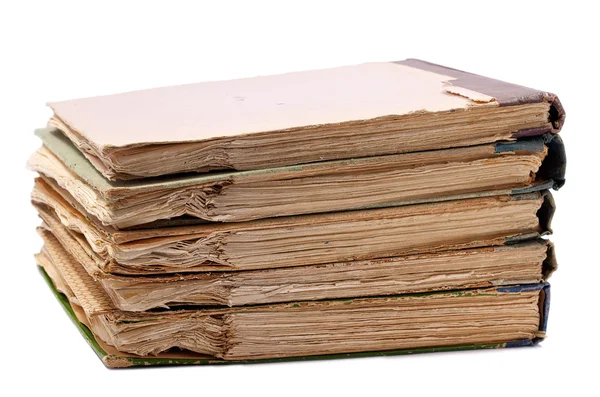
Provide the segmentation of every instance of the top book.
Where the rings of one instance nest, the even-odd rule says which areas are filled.
[[[371,63],[327,69],[167,87],[96,97],[48,103],[54,113],[48,124],[63,132],[104,176],[111,180],[140,178],[186,172],[203,172],[228,169],[251,170],[331,160],[411,152],[473,145],[557,132],[561,129],[565,115],[559,100],[552,94],[413,59],[403,61]]]

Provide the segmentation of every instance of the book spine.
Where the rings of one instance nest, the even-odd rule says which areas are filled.
[[[542,137],[543,138],[548,149],[548,154],[538,172],[538,176],[542,177],[542,178],[555,181],[553,187],[556,190],[560,189],[565,183],[566,165],[567,164],[565,147],[561,137],[557,135],[548,134]]]
[[[550,104],[549,115],[550,127],[536,128],[530,128],[517,131],[513,135],[514,138],[542,135],[548,133],[557,134],[563,126],[566,115],[565,111],[558,97],[554,94],[478,75],[416,59],[406,59],[408,60],[393,62],[395,63],[423,70],[448,76],[453,78],[450,82],[452,86],[459,87],[493,97],[500,106],[513,106],[534,103],[546,102]]]
[[[546,134],[545,135],[534,137],[522,138],[513,142],[500,142],[495,144],[495,153],[514,152],[518,151],[541,152],[547,147],[547,154],[542,163],[536,175],[536,181],[541,182],[525,188],[516,189],[511,192],[513,194],[520,194],[550,189],[558,190],[565,184],[566,162],[566,154],[564,144],[560,135]]]
[[[546,258],[542,264],[542,274],[544,280],[548,280],[552,274],[556,271],[558,267],[558,263],[556,258],[554,245],[551,241],[543,240],[547,245]]]
[[[537,345],[538,344],[545,339],[550,305],[550,285],[547,281],[539,284],[518,285],[498,288],[498,292],[502,292],[515,293],[534,290],[539,290],[540,292],[538,304],[539,306],[539,326],[537,335],[531,339],[525,339],[506,343],[504,347],[516,347]]]

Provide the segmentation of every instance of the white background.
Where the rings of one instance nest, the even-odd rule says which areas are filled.
[[[600,271],[594,230],[598,225],[597,192],[599,79],[597,14],[590,2],[479,1],[472,4],[448,1],[433,4],[425,1],[378,3],[279,2],[270,5],[255,1],[240,3],[165,1],[163,6],[149,2],[109,2],[19,1],[0,3],[0,108],[2,135],[1,250],[0,387],[22,394],[27,391],[66,395],[135,394],[144,395],[244,395],[397,394],[414,395],[445,394],[522,395],[545,394],[598,395],[598,315],[596,273]],[[554,276],[548,338],[539,348],[532,348],[277,364],[113,370],[105,369],[54,299],[35,268],[32,254],[42,245],[34,230],[39,221],[28,201],[34,175],[24,169],[27,157],[41,144],[32,134],[35,127],[44,126],[50,114],[45,102],[169,85],[328,67],[372,61],[397,60],[414,57],[560,94],[568,115],[563,132],[569,159],[566,187],[555,194],[558,207],[554,225],[560,269]]]

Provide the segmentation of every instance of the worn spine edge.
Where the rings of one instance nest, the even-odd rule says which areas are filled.
[[[499,106],[510,106],[531,103],[545,102],[549,103],[548,118],[551,127],[542,127],[530,128],[519,130],[513,133],[513,138],[518,138],[532,136],[537,136],[547,134],[558,134],[561,130],[564,124],[566,116],[566,113],[557,95],[546,92],[538,92],[534,94],[517,98],[513,101],[502,103]]]
[[[405,59],[407,60],[392,62],[424,70],[453,77],[452,85],[471,90],[496,98],[499,106],[513,106],[531,103],[536,103],[545,102],[549,103],[548,120],[551,126],[523,129],[513,133],[513,138],[542,135],[548,133],[555,134],[559,133],[563,126],[566,116],[565,110],[557,95],[506,82],[460,70],[417,59]]]
[[[504,239],[504,244],[514,244],[537,239],[543,236],[550,235],[552,234],[551,224],[555,209],[555,202],[549,190],[543,190],[545,191],[523,194],[511,195],[510,200],[525,200],[538,199],[542,197],[542,203],[536,214],[539,224],[539,230],[537,231],[523,233],[511,236]]]
[[[500,142],[495,144],[495,152],[499,153],[523,151],[534,152],[542,152],[546,146],[547,154],[536,174],[536,181],[541,182],[521,189],[515,189],[510,193],[515,194],[520,194],[549,189],[559,190],[565,184],[566,162],[566,154],[563,142],[559,135],[550,134],[534,137],[523,138],[513,142]]]
[[[551,225],[552,221],[556,208],[555,202],[550,190],[546,190],[541,193],[543,198],[543,201],[541,206],[537,212],[537,215],[540,223],[541,231],[541,236],[549,235],[552,234],[552,230]]]
[[[547,326],[550,306],[551,290],[549,282],[545,282],[540,292],[539,301],[538,301],[540,317],[540,323],[539,330],[536,336],[532,341],[532,345],[537,345],[546,338]]]
[[[541,137],[548,149],[548,153],[536,175],[542,178],[554,181],[553,189],[558,190],[565,184],[566,178],[566,169],[567,163],[565,147],[562,139],[560,135],[552,134],[547,134]]]
[[[539,314],[539,326],[536,335],[531,339],[525,339],[506,343],[506,347],[516,347],[537,345],[538,344],[545,339],[550,305],[550,284],[547,282],[536,284],[519,285],[504,287],[498,289],[499,292],[507,292],[516,293],[537,290],[539,290],[539,298],[538,302]]]
[[[546,257],[542,264],[542,275],[544,281],[548,280],[551,276],[558,268],[558,264],[555,252],[555,247],[552,242],[547,240],[543,240],[547,247],[546,253]]]
[[[104,350],[88,327],[81,323],[68,300],[64,295],[57,291],[52,281],[43,268],[37,267],[51,291],[75,326],[98,357],[107,368],[111,369],[141,366],[188,365],[209,364],[219,364],[224,365],[246,363],[266,363],[275,362],[308,361],[328,359],[351,358],[381,356],[387,356],[436,352],[497,348],[527,346],[534,344],[533,339],[526,339],[510,342],[453,346],[430,348],[424,348],[384,351],[339,354],[315,356],[309,356],[278,358],[272,359],[235,361],[215,360],[208,358],[188,359],[148,357],[127,357],[108,353]],[[545,332],[549,301],[549,283],[528,285],[505,288],[517,288],[521,291],[532,288],[537,289],[548,287],[543,299],[539,299],[542,308],[541,312],[540,331]]]

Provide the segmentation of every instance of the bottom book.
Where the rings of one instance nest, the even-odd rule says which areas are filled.
[[[549,284],[545,283],[367,298],[344,299],[219,308],[188,307],[173,309],[159,309],[143,312],[129,312],[116,309],[104,291],[66,251],[50,254],[44,250],[36,258],[41,270],[59,301],[107,367],[127,367],[140,365],[205,364],[315,359],[507,347],[532,345],[544,339],[549,305]]]

